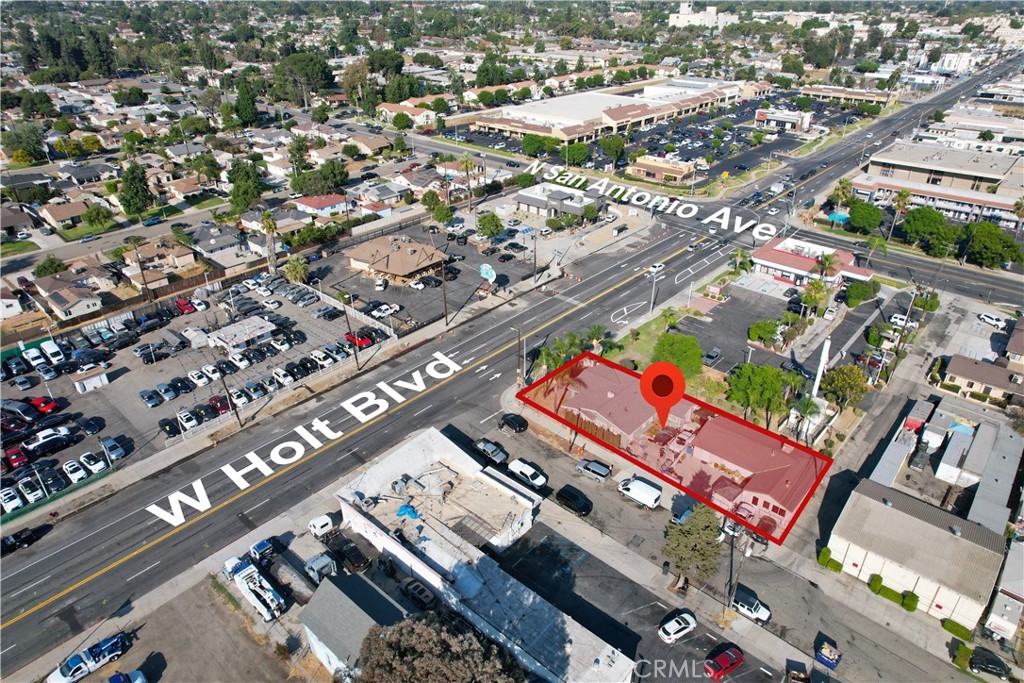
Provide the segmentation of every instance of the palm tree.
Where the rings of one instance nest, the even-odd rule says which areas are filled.
[[[276,237],[278,233],[278,227],[275,219],[273,215],[269,210],[265,210],[261,215],[260,224],[267,241],[267,255],[268,271],[272,274],[276,273],[277,269]]]
[[[907,190],[900,190],[893,196],[892,204],[894,211],[894,215],[886,241],[891,239],[895,226],[900,216],[906,211],[910,204],[911,198],[911,193]]]
[[[800,421],[795,431],[797,435],[807,420],[819,414],[820,410],[818,403],[809,394],[805,394],[797,401],[793,404],[793,408],[800,417]],[[809,431],[806,437],[806,442],[810,445],[810,434]]]
[[[825,284],[822,280],[814,279],[807,283],[801,296],[801,300],[808,310],[816,308],[824,301],[827,294],[827,289]]]
[[[564,362],[569,359],[574,358],[582,353],[583,349],[583,341],[574,333],[567,333],[564,338],[556,339],[553,348],[560,356],[561,360],[560,362]]]
[[[732,255],[736,272],[749,272],[752,267],[751,255],[743,249],[737,248]]]
[[[564,362],[564,357],[560,356],[552,347],[546,346],[542,346],[538,351],[536,362],[539,368],[543,369],[541,376],[545,375],[550,371],[560,366]]]
[[[1017,229],[1018,235],[1024,226],[1024,196],[1016,200],[1014,204],[1013,211],[1018,220]]]
[[[307,260],[303,257],[298,255],[293,255],[287,259],[284,265],[283,270],[286,279],[294,283],[305,282],[308,276],[309,268]]]
[[[815,269],[821,278],[831,277],[836,271],[836,256],[832,253],[823,253],[818,257]]]
[[[664,324],[664,328],[666,331],[671,327],[677,324],[679,316],[675,308],[665,308],[661,313],[660,316]]]
[[[853,198],[852,181],[848,178],[839,178],[839,180],[833,195],[837,202],[837,206],[833,214],[834,215],[838,214],[842,208],[844,204],[848,204]],[[834,227],[834,219],[832,222]]]
[[[597,355],[603,355],[604,349],[604,342],[609,333],[607,329],[599,324],[594,324],[586,332],[584,336],[591,346],[591,350]]]
[[[459,161],[459,167],[461,172],[466,176],[469,189],[469,207],[471,213],[473,210],[473,182],[477,175],[477,163],[468,152],[463,154]]]
[[[869,252],[867,258],[867,264],[871,266],[871,257],[876,250],[881,250],[882,254],[887,256],[887,241],[878,235],[872,235],[867,238],[866,243],[869,249]]]

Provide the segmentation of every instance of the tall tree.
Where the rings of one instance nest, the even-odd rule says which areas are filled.
[[[277,255],[276,242],[278,231],[277,223],[272,212],[267,210],[262,213],[260,221],[261,228],[266,238],[268,271],[272,274],[277,273]]]
[[[825,373],[821,381],[821,388],[825,395],[836,404],[841,412],[850,405],[856,405],[863,399],[868,390],[866,378],[862,370],[856,365],[849,364],[836,366]]]
[[[869,250],[867,258],[867,264],[871,266],[871,258],[877,249],[882,251],[883,255],[887,255],[887,241],[879,235],[872,235],[867,238],[866,243]]]
[[[241,78],[238,84],[234,108],[235,115],[240,123],[246,127],[254,125],[259,121],[259,113],[256,100],[256,94],[254,89],[248,78]]]
[[[713,577],[717,573],[723,547],[717,540],[719,533],[719,519],[714,510],[707,506],[698,503],[685,524],[669,524],[666,530],[666,542],[661,551],[681,576],[694,579],[695,583],[702,583]]]
[[[137,163],[133,161],[123,175],[121,189],[117,196],[126,215],[130,216],[134,215],[138,216],[152,204],[154,198],[148,186],[145,171]]]
[[[305,136],[300,134],[295,136],[288,147],[289,157],[289,161],[292,167],[293,175],[298,175],[305,171],[308,167],[309,140]]]
[[[283,269],[284,275],[290,282],[297,283],[303,283],[307,280],[309,271],[309,266],[305,257],[298,255],[293,255],[286,260]]]
[[[901,215],[905,213],[910,205],[912,196],[909,190],[900,190],[893,196],[892,203],[894,211],[893,219],[887,236],[886,241],[891,239],[895,226]]]

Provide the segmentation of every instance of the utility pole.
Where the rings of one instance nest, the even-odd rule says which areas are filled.
[[[240,428],[245,426],[241,418],[235,401],[231,398],[223,372],[220,372],[220,377],[225,394],[225,398],[228,402],[232,409]]]

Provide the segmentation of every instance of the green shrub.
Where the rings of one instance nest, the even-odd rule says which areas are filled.
[[[852,282],[847,289],[846,300],[848,307],[854,308],[866,301],[875,297],[879,291],[881,285],[873,280],[869,282]]]
[[[947,391],[958,393],[962,390],[961,386],[956,384],[944,382],[940,384],[940,388]]]
[[[972,630],[961,624],[951,619],[942,619],[942,627],[949,632],[961,640],[968,642],[971,640],[973,634]]]
[[[968,667],[970,659],[973,653],[973,649],[961,642],[958,646],[956,654],[953,662],[958,668],[965,669]]]
[[[826,565],[826,568],[831,571],[837,573],[841,572],[843,567],[843,563],[837,560],[833,559],[829,559]]]
[[[869,577],[868,587],[873,593],[878,594],[883,586],[883,581],[881,575],[874,574]]]
[[[916,594],[910,591],[906,591],[902,597],[902,607],[909,612],[913,612],[917,610],[919,598]]]
[[[971,391],[968,395],[973,399],[978,401],[985,402],[992,398],[990,395],[979,392]]]
[[[988,400],[989,403],[1000,408],[1005,409],[1008,404],[1006,400],[994,397],[990,397]]]
[[[841,443],[845,441],[846,437],[846,435],[842,433],[837,433],[836,435],[836,439]]]
[[[823,547],[819,553],[817,559],[819,566],[826,567],[831,558],[831,550],[827,547]]]
[[[940,304],[937,292],[932,292],[925,295],[919,296],[914,299],[914,307],[931,312],[937,310]]]
[[[902,594],[889,587],[882,585],[878,593],[882,597],[887,599],[899,605],[902,605],[903,599]]]

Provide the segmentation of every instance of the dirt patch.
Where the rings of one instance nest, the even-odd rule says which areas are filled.
[[[255,633],[240,613],[232,610],[214,591],[209,582],[204,581],[125,629],[137,638],[122,659],[104,669],[95,679],[104,680],[116,671],[141,670],[151,683],[159,682],[188,681],[195,683],[216,683],[232,681],[279,683],[288,679],[292,668],[275,656],[272,644],[264,634]]]

